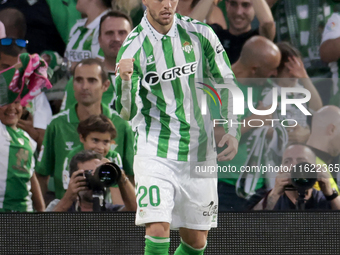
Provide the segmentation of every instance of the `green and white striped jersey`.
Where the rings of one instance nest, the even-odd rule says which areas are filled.
[[[210,77],[214,82],[216,79],[229,78],[231,83],[234,77],[228,58],[220,42],[210,27],[205,24],[177,14],[175,15],[173,24],[167,35],[160,34],[149,23],[145,14],[141,22],[128,36],[122,46],[118,55],[117,64],[121,59],[134,58],[134,71],[130,85],[123,82],[119,74],[119,66],[117,67],[116,88],[117,97],[116,108],[123,118],[132,120],[133,128],[138,131],[137,154],[143,156],[157,156],[182,161],[205,161],[216,157],[213,135],[213,122],[209,113],[203,114],[201,101],[204,97],[203,86],[195,81]],[[221,94],[222,98],[222,116],[226,119],[237,121],[237,117],[232,115],[231,94],[227,89],[223,89]],[[234,125],[231,129],[226,126],[226,132],[239,139],[240,135],[238,127]]]
[[[77,20],[77,22],[72,28],[70,32],[69,39],[65,52],[65,56],[69,61],[74,62],[79,62],[84,59],[91,58],[99,58],[103,59],[104,57],[103,53],[100,49],[98,38],[99,32],[99,26],[101,17],[105,15],[109,10],[106,10],[98,16],[98,17],[85,27],[85,25],[87,18]]]
[[[13,130],[13,128],[3,125],[0,121],[0,199],[0,212],[7,212],[11,211],[22,212],[33,211],[33,207],[31,197],[31,184],[30,180],[34,171],[34,160],[33,153],[36,148],[36,143],[31,139],[27,133],[20,129]]]
[[[333,9],[334,1],[330,0],[296,0],[292,1],[284,0],[278,0],[272,8],[273,17],[274,17],[276,25],[276,41],[288,41],[301,52],[304,65],[310,77],[326,77],[326,75],[330,73],[328,66],[320,60],[319,48],[321,40],[322,32],[328,19],[333,14]]]

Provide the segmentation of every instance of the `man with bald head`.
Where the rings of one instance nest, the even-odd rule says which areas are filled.
[[[274,187],[254,208],[254,210],[291,210],[296,208],[296,203],[299,196],[298,192],[295,190],[285,190],[286,185],[291,185],[291,175],[292,167],[300,163],[304,163],[317,164],[316,157],[312,149],[305,145],[299,144],[295,144],[287,147],[283,154],[282,165],[282,171],[277,174]],[[328,174],[323,167],[317,175],[317,179],[321,189],[321,192],[313,188],[306,190],[306,197],[305,210],[312,209],[325,209],[340,210],[340,197],[333,191]]]
[[[306,144],[312,147],[317,156],[321,158],[324,162],[328,164],[332,162],[332,158],[339,156],[340,152],[340,108],[330,105],[328,105],[321,108],[320,110],[313,114],[312,125],[312,132]]]
[[[323,107],[315,113],[313,114],[312,123],[311,134],[306,144],[313,150],[317,157],[317,164],[325,164],[334,166],[335,164],[339,164],[340,146],[340,108],[335,106],[329,105]],[[332,171],[333,177],[338,173],[337,183],[340,184],[340,178],[339,171]]]
[[[242,49],[240,57],[236,63],[232,65],[232,69],[237,79],[239,88],[242,90],[245,100],[248,98],[248,88],[252,87],[252,97],[253,107],[259,109],[265,109],[261,101],[263,98],[262,91],[267,78],[271,77],[276,75],[276,70],[279,65],[281,58],[281,54],[278,48],[274,43],[262,36],[254,36],[245,43]],[[220,169],[227,169],[232,166],[237,170],[234,172],[230,171],[219,173],[218,191],[219,197],[219,211],[222,212],[238,210],[243,210],[246,199],[237,195],[236,190],[236,184],[240,175],[240,169],[246,162],[248,154],[247,151],[247,145],[248,139],[256,126],[262,124],[255,121],[251,122],[252,127],[248,125],[249,120],[254,119],[261,119],[267,126],[272,124],[264,120],[271,119],[271,115],[259,116],[252,114],[249,109],[247,101],[245,101],[245,110],[240,122],[245,124],[241,124],[241,138],[237,155],[230,161],[218,161]],[[219,126],[215,128],[215,140],[219,141],[224,134],[224,128]],[[260,178],[257,182],[255,189],[261,191],[264,186],[264,179]],[[222,149],[217,148],[218,154]],[[218,115],[213,117],[217,119]]]
[[[249,83],[242,78],[262,78],[262,82],[267,78],[277,75],[277,67],[279,66],[281,58],[281,53],[277,46],[271,41],[261,36],[254,36],[247,41],[244,45],[241,52],[240,57],[236,63],[231,66],[237,79],[246,84]]]

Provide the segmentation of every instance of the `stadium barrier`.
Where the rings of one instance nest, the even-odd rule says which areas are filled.
[[[48,254],[58,255],[63,254],[71,255],[76,254],[111,254],[143,255],[145,229],[134,225],[134,213],[12,213],[0,214],[0,254],[8,255],[12,254],[16,255],[23,254],[27,255]],[[208,244],[205,254],[222,255],[229,254],[233,255],[282,254],[326,254],[340,254],[340,212],[293,212],[247,212],[225,213],[219,214],[218,227],[209,233]],[[170,254],[173,254],[180,241],[177,231],[172,231]]]

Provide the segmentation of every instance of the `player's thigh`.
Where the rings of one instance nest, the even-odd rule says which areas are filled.
[[[137,212],[136,217],[136,225],[143,225],[147,223],[160,222],[164,222],[171,223],[172,219],[172,212],[174,205],[175,188],[173,182],[171,170],[167,163],[164,159],[140,157],[136,156],[134,160],[134,166],[136,185]]]
[[[173,214],[174,221],[172,224],[172,228],[180,228],[180,227],[197,230],[210,230],[211,227],[217,227],[217,212],[218,206],[217,183],[217,178],[195,178],[191,177],[184,177],[178,178],[181,196],[176,197],[175,203],[176,202]],[[215,164],[216,160],[210,160],[201,164],[211,165]]]

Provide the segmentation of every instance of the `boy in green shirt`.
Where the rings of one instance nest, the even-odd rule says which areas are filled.
[[[115,127],[109,118],[102,114],[98,116],[96,115],[92,115],[87,119],[80,122],[77,129],[81,143],[71,151],[69,153],[66,158],[64,162],[63,173],[63,186],[66,191],[68,187],[70,174],[69,173],[69,165],[72,158],[79,152],[85,150],[92,150],[100,154],[111,162],[113,162],[122,168],[122,161],[119,153],[110,149],[112,142],[114,145],[114,140],[117,133]],[[119,190],[117,187],[111,187],[110,190],[112,200],[114,204],[123,204]]]

